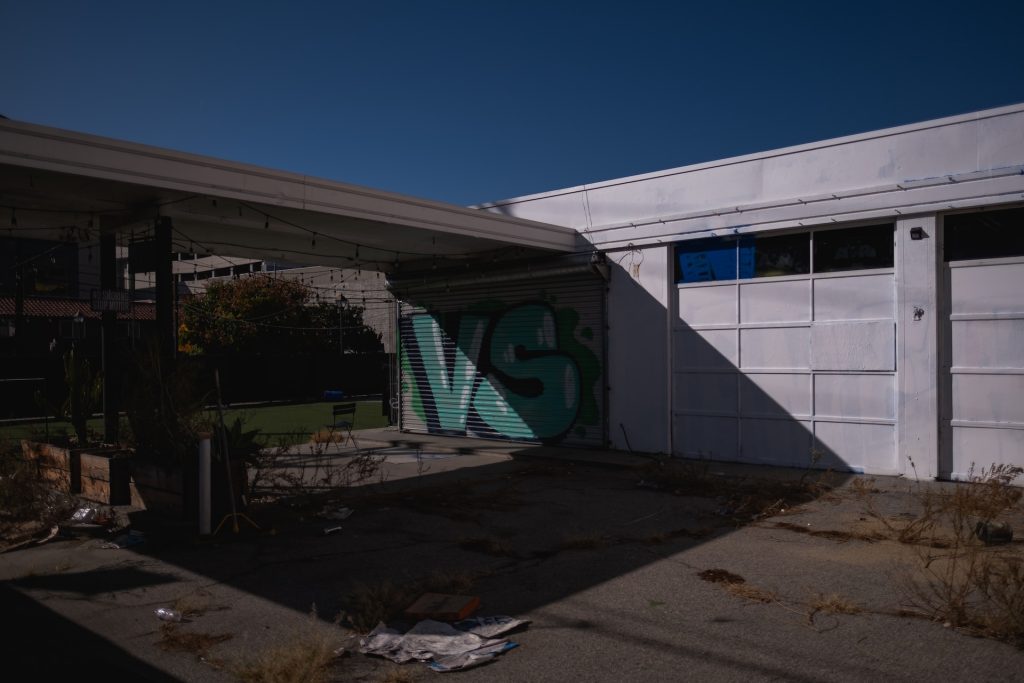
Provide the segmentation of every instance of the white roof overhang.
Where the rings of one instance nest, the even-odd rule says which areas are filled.
[[[583,242],[579,233],[569,228],[291,173],[74,132],[0,119],[0,205],[11,211],[10,218],[0,215],[0,231],[9,226],[11,235],[52,239],[94,239],[100,228],[125,232],[147,230],[159,215],[173,220],[175,250],[346,267],[356,266],[391,272],[402,262],[465,258],[512,249],[517,251],[574,252]]]

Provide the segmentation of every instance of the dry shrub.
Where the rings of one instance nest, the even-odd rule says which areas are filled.
[[[925,616],[976,634],[1024,644],[1024,570],[1019,550],[1010,546],[988,546],[977,537],[977,530],[1009,512],[1019,511],[1023,491],[1012,485],[1024,471],[1019,467],[996,465],[975,475],[973,465],[965,482],[935,490],[920,490],[917,495],[921,512],[903,526],[890,526],[879,516],[899,541],[917,546],[917,561],[902,579],[905,603]]]
[[[23,454],[20,444],[12,441],[0,444],[0,546],[30,538],[41,530],[48,529],[59,521],[66,518],[72,507],[72,500],[69,496],[67,482],[47,482],[40,474],[37,462],[27,460]]]

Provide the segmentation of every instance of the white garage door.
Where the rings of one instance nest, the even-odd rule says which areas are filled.
[[[896,473],[895,330],[894,234],[892,224],[735,239],[711,238],[676,245],[677,315],[674,326],[673,389],[674,452],[678,455],[778,465],[805,466],[815,460],[820,467]]]
[[[946,365],[948,369],[943,416],[945,456],[939,471],[944,477],[966,479],[973,465],[976,474],[995,463],[1024,466],[1024,209],[949,216],[945,220],[945,254],[947,261],[946,281],[949,306],[949,321],[946,330]]]

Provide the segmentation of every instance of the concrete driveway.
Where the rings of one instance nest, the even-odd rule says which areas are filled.
[[[248,512],[262,528],[201,540],[137,516],[148,540],[130,549],[103,549],[98,539],[57,540],[0,556],[1,601],[9,618],[4,660],[36,674],[112,675],[115,679],[213,681],[251,677],[288,651],[300,661],[309,646],[349,649],[324,669],[328,680],[403,681],[436,676],[422,664],[399,665],[351,652],[357,640],[346,624],[405,591],[443,584],[481,597],[480,615],[505,614],[533,620],[529,627],[510,637],[521,646],[481,668],[453,674],[463,681],[668,680],[1021,680],[1024,652],[1008,644],[908,615],[907,570],[916,564],[921,549],[886,539],[855,488],[870,490],[872,509],[892,518],[913,513],[917,502],[902,479],[880,480],[865,488],[856,478],[750,467],[699,464],[670,472],[643,459],[611,454],[555,452],[489,443],[470,453],[464,440],[434,439],[411,445],[392,433],[365,434],[361,446],[392,457],[386,477],[316,495],[266,496]],[[187,611],[186,622],[167,627],[153,615],[156,607],[172,605]],[[344,506],[355,511],[342,522],[318,516]]]

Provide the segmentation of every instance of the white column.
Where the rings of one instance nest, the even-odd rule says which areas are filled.
[[[901,467],[905,476],[931,479],[937,477],[940,457],[939,426],[939,330],[942,323],[939,292],[941,252],[937,216],[898,220],[896,226],[897,360],[898,449]],[[921,228],[920,239],[914,239],[915,228]]]

